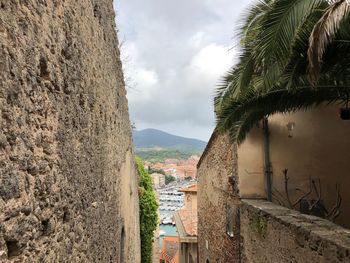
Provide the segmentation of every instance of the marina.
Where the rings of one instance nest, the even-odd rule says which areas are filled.
[[[158,189],[159,203],[159,242],[160,248],[162,245],[162,240],[164,236],[176,236],[178,235],[174,217],[174,213],[182,208],[184,204],[184,193],[179,191],[179,189],[186,187],[194,183],[190,181],[184,182],[179,182],[163,188]]]

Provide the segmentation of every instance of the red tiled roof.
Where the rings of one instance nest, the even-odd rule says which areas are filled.
[[[169,262],[172,263],[179,263],[179,250],[178,250],[175,255],[174,258]]]
[[[180,209],[178,212],[180,218],[184,227],[186,234],[186,235],[193,236],[197,236],[198,222],[198,217],[197,210]]]
[[[160,254],[160,259],[166,260],[165,261],[165,262],[178,263],[179,261],[179,255],[178,251],[179,247],[179,238],[174,236],[164,236],[163,239],[162,244],[162,248]]]

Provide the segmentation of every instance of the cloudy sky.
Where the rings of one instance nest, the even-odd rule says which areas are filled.
[[[237,47],[234,33],[243,11],[255,0],[115,0],[114,5],[117,12],[117,23],[119,39],[122,44],[122,60],[128,84],[128,96],[131,119],[135,123],[138,130],[148,128],[156,128],[174,134],[182,136],[208,140],[213,130],[215,123],[213,108],[213,97],[216,86],[220,78],[230,66],[234,65],[237,54]]]

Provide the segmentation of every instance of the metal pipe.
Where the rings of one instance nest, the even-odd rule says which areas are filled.
[[[270,138],[268,118],[264,116],[263,123],[263,127],[264,141],[263,145],[264,149],[264,164],[265,184],[267,196],[267,200],[271,202],[272,200],[272,173],[270,155]]]

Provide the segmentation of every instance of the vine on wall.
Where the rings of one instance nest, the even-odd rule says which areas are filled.
[[[136,157],[136,163],[138,174],[140,179],[139,188],[139,196],[140,218],[140,225],[141,247],[141,259],[142,263],[152,263],[152,243],[154,232],[157,227],[158,221],[158,212],[157,214],[158,204],[155,195],[152,188],[152,181],[151,177],[145,169],[142,162],[140,158]]]

